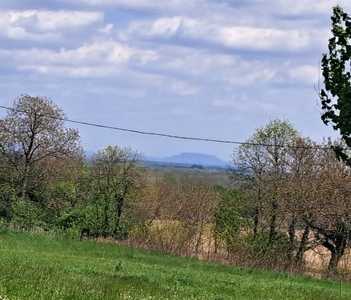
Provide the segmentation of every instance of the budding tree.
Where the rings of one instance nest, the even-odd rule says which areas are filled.
[[[20,179],[19,188],[19,195],[23,197],[27,197],[27,187],[32,168],[41,165],[46,161],[80,159],[83,155],[78,130],[64,127],[64,121],[66,117],[62,109],[56,106],[51,99],[37,96],[33,97],[27,94],[24,94],[14,100],[13,106],[7,110],[7,115],[2,119],[0,119],[0,153],[15,169]]]
[[[233,163],[241,167],[243,170],[251,172],[251,176],[248,177],[249,181],[249,187],[248,192],[252,197],[254,209],[254,226],[253,230],[255,236],[257,233],[260,214],[265,210],[269,210],[271,215],[269,228],[269,243],[272,244],[276,236],[277,218],[279,203],[277,196],[279,182],[287,176],[288,168],[287,159],[288,161],[288,151],[285,146],[292,143],[299,135],[295,128],[287,121],[282,121],[277,119],[271,121],[264,127],[258,128],[254,134],[243,144],[235,150],[232,155],[232,159]]]

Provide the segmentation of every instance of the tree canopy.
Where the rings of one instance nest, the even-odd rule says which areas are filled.
[[[0,153],[15,169],[19,177],[21,187],[19,194],[23,197],[27,196],[27,186],[30,174],[34,166],[41,164],[41,168],[46,160],[48,169],[55,160],[59,160],[66,161],[72,159],[79,159],[83,157],[83,150],[80,144],[80,139],[78,130],[64,127],[64,121],[66,117],[62,109],[56,106],[51,99],[38,96],[34,97],[26,94],[16,98],[11,109],[8,109],[7,114],[3,119],[0,119]]]
[[[347,147],[351,147],[351,90],[350,81],[351,77],[350,70],[351,48],[350,42],[351,34],[351,24],[349,15],[339,6],[333,7],[332,26],[332,31],[333,37],[329,39],[329,44],[328,46],[329,54],[323,54],[322,61],[322,74],[324,78],[325,90],[321,89],[320,94],[320,98],[324,114],[320,117],[327,126],[329,122],[333,125],[333,130],[338,130]],[[332,146],[338,159],[344,161],[347,165],[351,166],[351,157],[347,150],[339,145]],[[328,96],[326,91],[330,92],[332,97]],[[333,103],[334,98],[336,98],[336,103]]]

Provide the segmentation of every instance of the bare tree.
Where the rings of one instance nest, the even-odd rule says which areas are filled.
[[[175,215],[175,219],[181,222],[188,232],[189,239],[193,241],[195,255],[199,255],[200,246],[205,243],[206,231],[206,227],[213,224],[215,209],[220,201],[220,194],[215,190],[211,184],[204,182],[190,182],[181,185],[181,192],[177,200],[179,209],[177,215]],[[207,230],[209,233],[213,230]]]
[[[284,184],[281,188],[281,197],[285,199],[284,207],[295,219],[303,228],[303,232],[296,250],[295,262],[302,266],[304,252],[321,245],[331,252],[331,256],[327,271],[331,274],[335,274],[339,262],[349,244],[351,233],[351,213],[348,199],[351,191],[350,178],[351,173],[350,168],[337,160],[331,148],[332,143],[330,140],[324,141],[320,144],[313,142],[309,139],[305,138],[296,141],[289,150],[290,157],[289,164],[290,169],[289,176]],[[290,228],[289,234],[294,236],[294,229]],[[310,233],[314,233],[314,239],[309,238]],[[336,145],[341,141],[337,141],[333,143]]]
[[[349,202],[349,198],[351,191],[351,186],[350,182],[351,176],[351,169],[336,158],[333,151],[327,149],[320,152],[316,166],[313,181],[309,182],[309,186],[306,190],[303,208],[306,212],[309,212],[309,218],[305,221],[313,231],[317,242],[330,251],[331,255],[327,271],[332,275],[337,272],[337,266],[346,249],[350,245],[351,231],[351,208]],[[330,140],[321,144],[326,148],[332,144]],[[333,146],[340,146],[340,141],[335,141]]]
[[[311,211],[306,209],[305,204],[311,199],[307,199],[307,195],[313,185],[318,172],[318,166],[316,163],[319,158],[321,150],[317,149],[319,145],[315,142],[308,138],[297,137],[288,147],[288,157],[287,161],[288,171],[288,175],[280,188],[280,197],[286,214],[291,218],[288,230],[290,245],[290,249],[291,259],[295,253],[294,261],[300,268],[303,264],[303,257],[305,252],[314,246],[310,244],[309,237],[311,229],[308,223],[311,215]],[[301,236],[296,234],[297,227],[303,228]]]

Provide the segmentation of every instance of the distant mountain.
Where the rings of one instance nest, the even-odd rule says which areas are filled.
[[[153,162],[168,163],[185,164],[203,166],[214,166],[227,167],[230,163],[221,160],[215,156],[211,155],[204,154],[198,153],[182,153],[179,155],[175,155],[168,157],[161,158],[155,157],[147,157],[143,160]],[[85,153],[87,159],[90,159],[94,153],[98,151],[86,150]]]
[[[176,155],[169,157],[162,158],[150,157],[146,157],[146,161],[159,162],[175,163],[203,165],[223,166],[227,166],[230,162],[225,162],[216,157],[216,156],[198,153],[181,153],[180,155]]]

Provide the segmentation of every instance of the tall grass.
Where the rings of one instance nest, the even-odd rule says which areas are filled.
[[[351,285],[347,283],[342,283],[340,296],[340,282],[323,280],[307,277],[302,277],[272,272],[241,268],[162,254],[109,244],[87,241],[64,240],[26,232],[22,232],[5,229],[0,229],[0,299],[46,300],[53,299],[185,299],[351,299]]]

